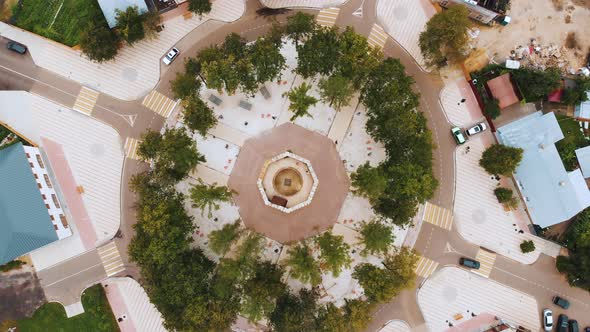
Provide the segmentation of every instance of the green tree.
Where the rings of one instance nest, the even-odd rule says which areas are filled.
[[[299,42],[313,33],[316,27],[315,19],[313,15],[308,14],[301,12],[297,12],[296,14],[291,16],[287,18],[287,22],[285,30],[287,35],[295,41],[296,46],[299,45]]]
[[[469,38],[467,32],[471,24],[467,7],[463,6],[451,6],[450,8],[434,15],[430,19],[426,24],[426,29],[420,33],[419,44],[422,54],[428,66],[442,67],[447,61],[451,63],[456,63],[464,59],[467,55]]]
[[[376,203],[385,191],[388,185],[388,179],[382,168],[378,167],[371,167],[368,161],[366,163],[358,167],[356,171],[351,174],[352,184],[354,188],[353,192],[358,195],[367,198],[372,204]]]
[[[325,232],[321,235],[316,237],[315,242],[319,245],[320,251],[320,268],[330,270],[335,277],[338,277],[343,268],[349,268],[352,261],[349,254],[350,246],[344,242],[343,236],[334,235],[329,232]]]
[[[158,33],[161,28],[162,19],[158,12],[154,10],[149,10],[143,14],[143,29],[145,33],[145,37],[149,40],[156,38]]]
[[[236,70],[235,58],[231,56],[227,58],[209,62],[202,63],[202,73],[206,80],[207,87],[218,90],[220,93],[225,89],[229,95],[234,95],[240,84],[240,74]]]
[[[136,42],[141,40],[145,37],[145,33],[144,26],[145,16],[140,13],[137,6],[129,6],[123,11],[116,9],[115,10],[116,27],[122,39],[124,40],[131,46]]]
[[[299,280],[304,283],[309,283],[313,286],[318,285],[321,281],[321,273],[319,263],[314,258],[311,253],[311,250],[307,244],[299,244],[291,248],[288,251],[289,256],[285,263],[291,268],[291,276],[294,278]]]
[[[499,175],[510,176],[515,170],[522,159],[523,149],[511,147],[500,144],[494,144],[485,150],[479,162],[480,166],[484,168],[490,175]]]
[[[356,267],[353,275],[359,282],[363,288],[366,295],[371,302],[383,303],[389,301],[398,294],[401,290],[412,287],[416,276],[414,270],[418,260],[418,256],[415,251],[403,246],[396,255],[387,257],[383,262],[384,269],[367,263],[360,264]]]
[[[515,80],[526,101],[531,102],[542,100],[550,93],[560,87],[561,83],[561,74],[559,68],[554,67],[550,67],[544,70],[532,69],[527,67],[511,71],[512,78]]]
[[[343,107],[345,107],[349,105],[355,90],[348,78],[338,75],[334,75],[326,79],[322,78],[319,82],[318,86],[320,91],[320,95],[323,102],[327,103],[338,111]]]
[[[199,178],[198,183],[192,186],[190,190],[190,196],[193,208],[197,208],[201,210],[202,215],[204,215],[206,209],[208,212],[208,217],[211,218],[213,210],[219,210],[221,202],[231,202],[232,196],[235,192],[224,186],[217,186],[215,183],[211,185],[207,185]]]
[[[491,100],[489,100],[485,103],[484,108],[484,112],[485,114],[493,119],[495,119],[501,115],[501,112],[498,99],[494,98]]]
[[[197,95],[192,95],[184,99],[183,104],[183,112],[184,122],[189,129],[193,132],[198,132],[201,136],[205,136],[209,130],[217,124],[217,119],[212,109]]]
[[[80,35],[80,46],[82,51],[90,60],[101,63],[114,59],[118,53],[119,45],[119,39],[118,35],[108,28],[108,26],[102,20],[94,19]]]
[[[571,223],[562,239],[563,244],[568,248],[569,256],[558,256],[556,262],[557,269],[566,275],[568,282],[571,286],[579,287],[584,289],[590,291],[590,209],[586,209],[573,218]]]
[[[535,249],[535,245],[533,241],[531,240],[525,240],[520,244],[520,248],[523,254],[524,253],[529,253],[534,251]]]
[[[322,308],[318,314],[318,330],[324,332],[329,332],[348,331],[348,323],[341,309],[337,307],[332,303],[328,303],[324,308]]]
[[[243,286],[243,294],[240,312],[251,322],[256,322],[270,315],[274,310],[276,306],[276,302],[279,297],[287,291],[287,286],[281,280],[283,273],[283,269],[278,265],[268,262],[260,262],[255,265],[253,276],[246,281]]]
[[[149,131],[143,134],[141,138],[142,142],[138,149],[138,155],[145,161],[152,161],[154,166],[154,175],[161,183],[166,184],[174,183],[185,178],[192,169],[199,163],[205,161],[204,157],[197,151],[195,141],[188,136],[183,128],[177,128],[175,129],[167,129],[163,135],[153,131]]]
[[[562,103],[569,105],[577,105],[583,102],[588,100],[588,96],[587,91],[590,91],[590,78],[576,78],[575,80],[576,86],[573,88],[569,88],[565,89],[562,98]]]
[[[221,48],[222,48],[223,53],[226,57],[231,56],[237,59],[243,58],[247,54],[247,49],[246,40],[236,33],[230,33],[225,37],[224,42]]]
[[[360,300],[357,299],[353,300],[347,300],[344,307],[345,317],[349,326],[349,330],[354,331],[363,331],[371,320],[372,319],[371,312],[372,307],[370,303]]]
[[[241,228],[239,219],[232,224],[228,224],[224,225],[221,229],[213,231],[208,235],[209,241],[209,246],[213,252],[219,255],[225,255],[231,247],[231,246],[239,237],[241,233]]]
[[[198,95],[199,90],[201,86],[201,82],[197,78],[196,74],[187,71],[183,73],[177,73],[175,79],[171,81],[171,89],[173,93],[175,99],[185,99],[190,96]]]
[[[389,176],[393,180],[389,182],[389,185],[386,191],[389,195],[390,191],[394,193],[399,197],[410,197],[416,199],[421,203],[428,199],[432,198],[434,191],[438,184],[437,180],[433,176],[431,172],[429,172],[421,166],[408,161],[395,165],[390,166],[387,172]]]
[[[193,12],[200,16],[201,16],[210,12],[211,10],[211,4],[210,0],[189,0],[189,5],[188,9]]]
[[[494,193],[499,203],[506,203],[510,201],[513,197],[513,192],[510,188],[499,187],[494,190]]]
[[[382,223],[377,220],[373,220],[369,222],[363,222],[360,231],[360,242],[365,246],[361,253],[365,255],[369,254],[386,255],[394,241],[394,235],[391,227]]]
[[[311,88],[311,86],[304,82],[298,87],[293,88],[289,91],[284,93],[283,97],[287,96],[290,102],[289,110],[294,113],[290,119],[290,121],[293,121],[300,117],[307,116],[312,116],[308,111],[309,107],[314,106],[318,101],[315,97],[307,95],[308,92]]]
[[[319,74],[324,75],[329,75],[333,72],[336,61],[339,56],[338,33],[336,28],[326,28],[322,27],[317,29],[309,37],[306,42],[297,46],[297,65],[296,72],[305,78],[309,78]]]
[[[275,44],[271,38],[258,38],[249,49],[250,61],[253,67],[253,73],[257,85],[280,78],[282,72],[286,67],[286,61],[280,50],[281,44]]]
[[[356,33],[352,27],[348,26],[340,35],[338,41],[339,57],[336,63],[336,73],[341,76],[347,78],[352,84],[356,90],[360,89],[364,84],[370,72],[378,66],[382,59],[383,55],[378,49],[373,49],[368,43],[367,38]]]
[[[282,296],[278,298],[274,311],[269,316],[270,325],[273,331],[291,332],[310,331],[316,330],[316,318],[317,306],[316,301],[318,296],[316,291],[302,288],[297,296],[286,291]]]

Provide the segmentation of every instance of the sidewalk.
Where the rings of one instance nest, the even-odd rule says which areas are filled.
[[[270,8],[300,7],[309,8],[326,8],[335,6],[339,6],[347,2],[349,0],[259,0],[263,5]]]
[[[84,57],[81,52],[16,27],[0,22],[0,35],[27,45],[30,53],[36,65],[78,82],[83,85],[123,100],[135,100],[148,93],[158,83],[160,76],[160,59],[171,47],[197,27],[210,20],[218,20],[226,22],[235,21],[241,17],[245,9],[244,0],[218,0],[214,2],[212,12],[199,19],[197,15],[187,20],[180,16],[163,23],[165,27],[159,34],[157,39],[140,41],[132,47],[124,46],[119,52],[115,60],[101,64],[92,62]]]
[[[425,65],[419,46],[419,35],[425,28],[426,22],[437,12],[428,0],[378,0],[377,6],[377,17],[379,22],[387,33],[406,50],[415,60],[423,70],[428,71]]]

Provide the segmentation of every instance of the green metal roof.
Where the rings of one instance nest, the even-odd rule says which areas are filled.
[[[58,240],[57,236],[39,190],[23,148],[22,143],[18,143],[0,150],[0,264],[3,264],[31,251]]]

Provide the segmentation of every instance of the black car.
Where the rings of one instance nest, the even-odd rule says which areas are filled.
[[[554,296],[552,302],[556,305],[564,309],[568,309],[570,305],[569,301],[558,296]]]
[[[25,54],[27,50],[26,46],[14,41],[9,41],[7,44],[7,49],[11,50],[20,54]]]
[[[568,323],[569,319],[567,315],[563,314],[561,314],[558,319],[557,328],[557,330],[555,331],[562,332],[568,332]]]
[[[460,261],[460,265],[475,269],[479,269],[480,267],[480,262],[467,258],[461,257],[459,263]]]
[[[579,328],[578,323],[577,321],[572,319],[573,320],[569,320],[569,331],[572,332],[579,332]]]

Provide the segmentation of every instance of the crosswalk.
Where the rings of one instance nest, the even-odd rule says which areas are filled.
[[[379,49],[383,49],[387,41],[388,37],[387,33],[384,30],[380,25],[376,24],[374,24],[371,30],[368,40],[369,45],[375,48]]]
[[[115,242],[111,241],[111,242],[104,246],[97,249],[100,258],[107,275],[109,277],[118,273],[124,270],[124,264],[120,256],[120,254],[116,246]]]
[[[340,10],[339,8],[325,8],[327,9],[322,9],[318,14],[316,20],[319,25],[330,28],[334,26]]]
[[[89,115],[91,114],[93,110],[99,95],[99,92],[86,87],[82,87],[76,99],[73,109],[84,114]]]
[[[427,222],[435,225],[447,230],[451,230],[453,221],[453,213],[449,210],[433,204],[427,202],[425,205],[424,218],[423,220]]]
[[[424,278],[427,278],[434,273],[439,264],[439,263],[427,258],[421,256],[416,266],[415,270],[416,274]]]
[[[125,154],[126,157],[132,159],[136,160],[140,160],[140,158],[137,153],[139,147],[140,141],[134,138],[128,137],[125,142],[124,148]]]
[[[154,90],[152,90],[144,99],[142,103],[145,106],[156,113],[166,118],[171,114],[173,110],[176,105],[175,101],[160,93]]]
[[[484,249],[480,248],[477,254],[475,259],[480,262],[480,268],[476,270],[477,269],[472,269],[471,271],[484,277],[488,278],[493,268],[496,258],[496,254],[488,251]]]

